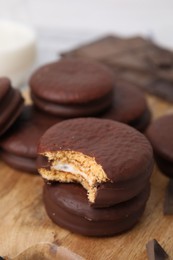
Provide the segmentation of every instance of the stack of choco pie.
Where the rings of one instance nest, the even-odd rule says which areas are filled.
[[[22,110],[24,101],[20,92],[12,87],[9,79],[4,77],[0,77],[0,137],[10,128],[20,115]]]
[[[56,124],[47,130],[41,138],[38,148],[38,158],[37,162],[38,170],[45,181],[43,196],[45,206],[48,216],[58,225],[73,232],[88,236],[112,236],[126,231],[130,229],[137,223],[144,211],[149,196],[150,188],[149,180],[153,169],[153,155],[151,146],[145,136],[133,128],[125,124],[111,120],[92,118],[79,118],[64,121]]]
[[[47,129],[54,124],[73,117],[97,117],[109,119],[126,123],[143,132],[150,122],[151,114],[147,105],[146,100],[142,93],[126,82],[116,82],[111,71],[103,65],[93,61],[71,58],[69,59],[63,59],[58,62],[48,64],[38,69],[32,76],[30,80],[31,94],[34,104],[29,106],[23,105],[23,100],[18,90],[13,90],[10,85],[10,80],[1,78],[0,83],[0,103],[1,107],[0,126],[0,135],[4,135],[0,139],[1,159],[14,168],[18,170],[33,173],[38,173],[36,166],[37,148],[38,142],[40,138]],[[11,104],[6,110],[7,103]],[[14,102],[9,103],[12,97]],[[16,95],[13,99],[13,93]]]
[[[1,76],[0,81],[0,158],[11,167],[21,171],[38,174],[36,167],[37,148],[38,142],[40,138],[47,129],[54,124],[63,120],[57,117],[45,114],[32,105],[24,105],[24,99],[21,94],[19,90],[13,88],[9,79]]]
[[[41,110],[53,115],[62,117],[63,121],[49,128],[42,136],[39,143],[37,164],[38,170],[45,181],[44,190],[44,201],[47,213],[56,224],[73,232],[88,236],[111,236],[126,231],[135,225],[143,213],[149,195],[150,187],[149,181],[153,166],[153,158],[152,149],[146,138],[139,132],[130,126],[117,122],[118,117],[128,123],[136,121],[142,125],[141,117],[148,112],[146,102],[141,93],[123,85],[122,82],[117,88],[113,76],[110,70],[100,64],[89,60],[73,59],[63,59],[57,62],[43,66],[34,73],[30,80],[31,94],[34,104]],[[129,103],[127,96],[132,92],[143,101],[134,103],[137,109],[128,107]]]
[[[140,131],[144,131],[149,124],[151,117],[151,113],[147,105],[146,99],[141,91],[133,86],[129,83],[122,81],[117,81],[112,71],[100,63],[92,61],[88,59],[70,58],[64,58],[59,61],[45,65],[38,69],[32,76],[30,80],[31,94],[32,99],[36,107],[42,111],[61,118],[66,119],[80,117],[98,117],[122,122],[132,126]]]
[[[153,157],[151,145],[142,134],[130,126],[117,122],[117,120],[136,126],[146,127],[149,121],[150,115],[145,99],[139,91],[131,88],[122,82],[116,84],[112,72],[103,65],[88,60],[74,59],[62,59],[61,61],[46,65],[37,70],[30,79],[31,95],[35,106],[23,106],[23,98],[19,95],[19,101],[20,107],[16,106],[16,114],[13,119],[18,118],[8,131],[3,130],[3,135],[1,139],[1,158],[14,168],[35,172],[36,150],[38,141],[38,171],[46,181],[44,188],[44,200],[47,213],[55,223],[74,232],[89,236],[110,236],[126,231],[135,225],[143,213],[149,195],[150,187],[149,180],[153,166]],[[5,89],[1,96],[8,96],[9,100],[14,93],[8,80],[0,82]],[[5,119],[11,118],[10,115],[4,119],[8,129],[8,122],[13,122]]]

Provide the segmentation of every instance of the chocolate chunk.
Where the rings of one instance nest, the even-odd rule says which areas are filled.
[[[147,243],[146,248],[147,252],[148,260],[164,260],[168,259],[168,256],[166,252],[165,251],[157,241],[158,240],[152,239],[154,240],[151,240]]]
[[[164,214],[167,215],[173,215],[173,180],[170,180],[167,186],[166,192],[165,194],[164,209]]]

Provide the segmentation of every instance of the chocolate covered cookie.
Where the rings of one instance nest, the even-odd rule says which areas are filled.
[[[56,224],[73,232],[81,234],[87,236],[110,236],[124,232],[128,230],[134,226],[137,222],[141,216],[145,208],[146,203],[149,196],[149,184],[145,184],[143,189],[139,195],[129,201],[118,204],[108,208],[102,208],[96,209],[91,207],[88,203],[86,191],[78,184],[62,184],[53,184],[51,185],[45,184],[43,197],[46,210],[48,215]]]
[[[149,139],[153,147],[157,164],[161,171],[168,176],[168,177],[173,178],[173,140],[172,136],[173,130],[173,115],[166,115],[159,118],[153,122],[147,130],[147,136]]]
[[[112,94],[114,82],[112,72],[108,68],[101,64],[88,60],[70,58],[68,59],[64,59],[44,66],[38,69],[33,75],[30,80],[31,93],[33,101],[37,107],[49,113],[65,117],[76,117],[97,115],[99,113],[103,111],[111,105],[112,99]]]
[[[128,124],[132,126],[140,131],[144,131],[149,124],[151,119],[151,113],[147,104],[146,98],[145,97],[143,93],[136,87],[125,81],[116,81],[114,88],[115,95],[114,96],[114,100],[110,109],[100,115],[101,118],[110,119]]]
[[[1,77],[0,80],[0,136],[6,132],[19,116],[22,110],[23,105],[24,101],[20,93],[17,89],[12,88],[11,83],[9,79],[4,77]]]
[[[131,127],[121,123],[110,120],[91,118],[82,118],[67,120],[55,125],[46,131],[40,141],[38,148],[38,170],[44,179],[49,181],[66,182],[77,182],[81,183],[88,193],[89,202],[95,207],[107,207],[130,199],[140,193],[148,182],[153,169],[153,156],[151,146],[146,138],[142,134]]]
[[[24,106],[23,110],[21,115],[15,123],[10,129],[3,137],[0,141],[0,155],[3,161],[10,165],[10,166],[19,170],[25,171],[33,173],[37,173],[36,165],[37,149],[37,145],[42,134],[51,126],[62,120],[55,117],[44,114],[39,111],[32,106]]]

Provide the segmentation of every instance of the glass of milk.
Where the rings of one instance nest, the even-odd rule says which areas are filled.
[[[35,34],[32,30],[25,26],[20,24],[8,21],[0,21],[0,77],[9,77],[15,87],[19,87],[26,79],[29,74],[30,70],[36,59],[36,38]]]

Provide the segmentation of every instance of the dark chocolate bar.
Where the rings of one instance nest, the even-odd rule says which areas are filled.
[[[96,60],[105,64],[112,68],[116,75],[118,79],[124,79],[140,87],[144,90],[154,95],[156,95],[169,101],[173,103],[173,52],[160,47],[150,40],[138,36],[130,38],[122,38],[114,36],[108,36],[87,44],[68,52],[62,54],[63,57],[73,57],[90,58]]]

